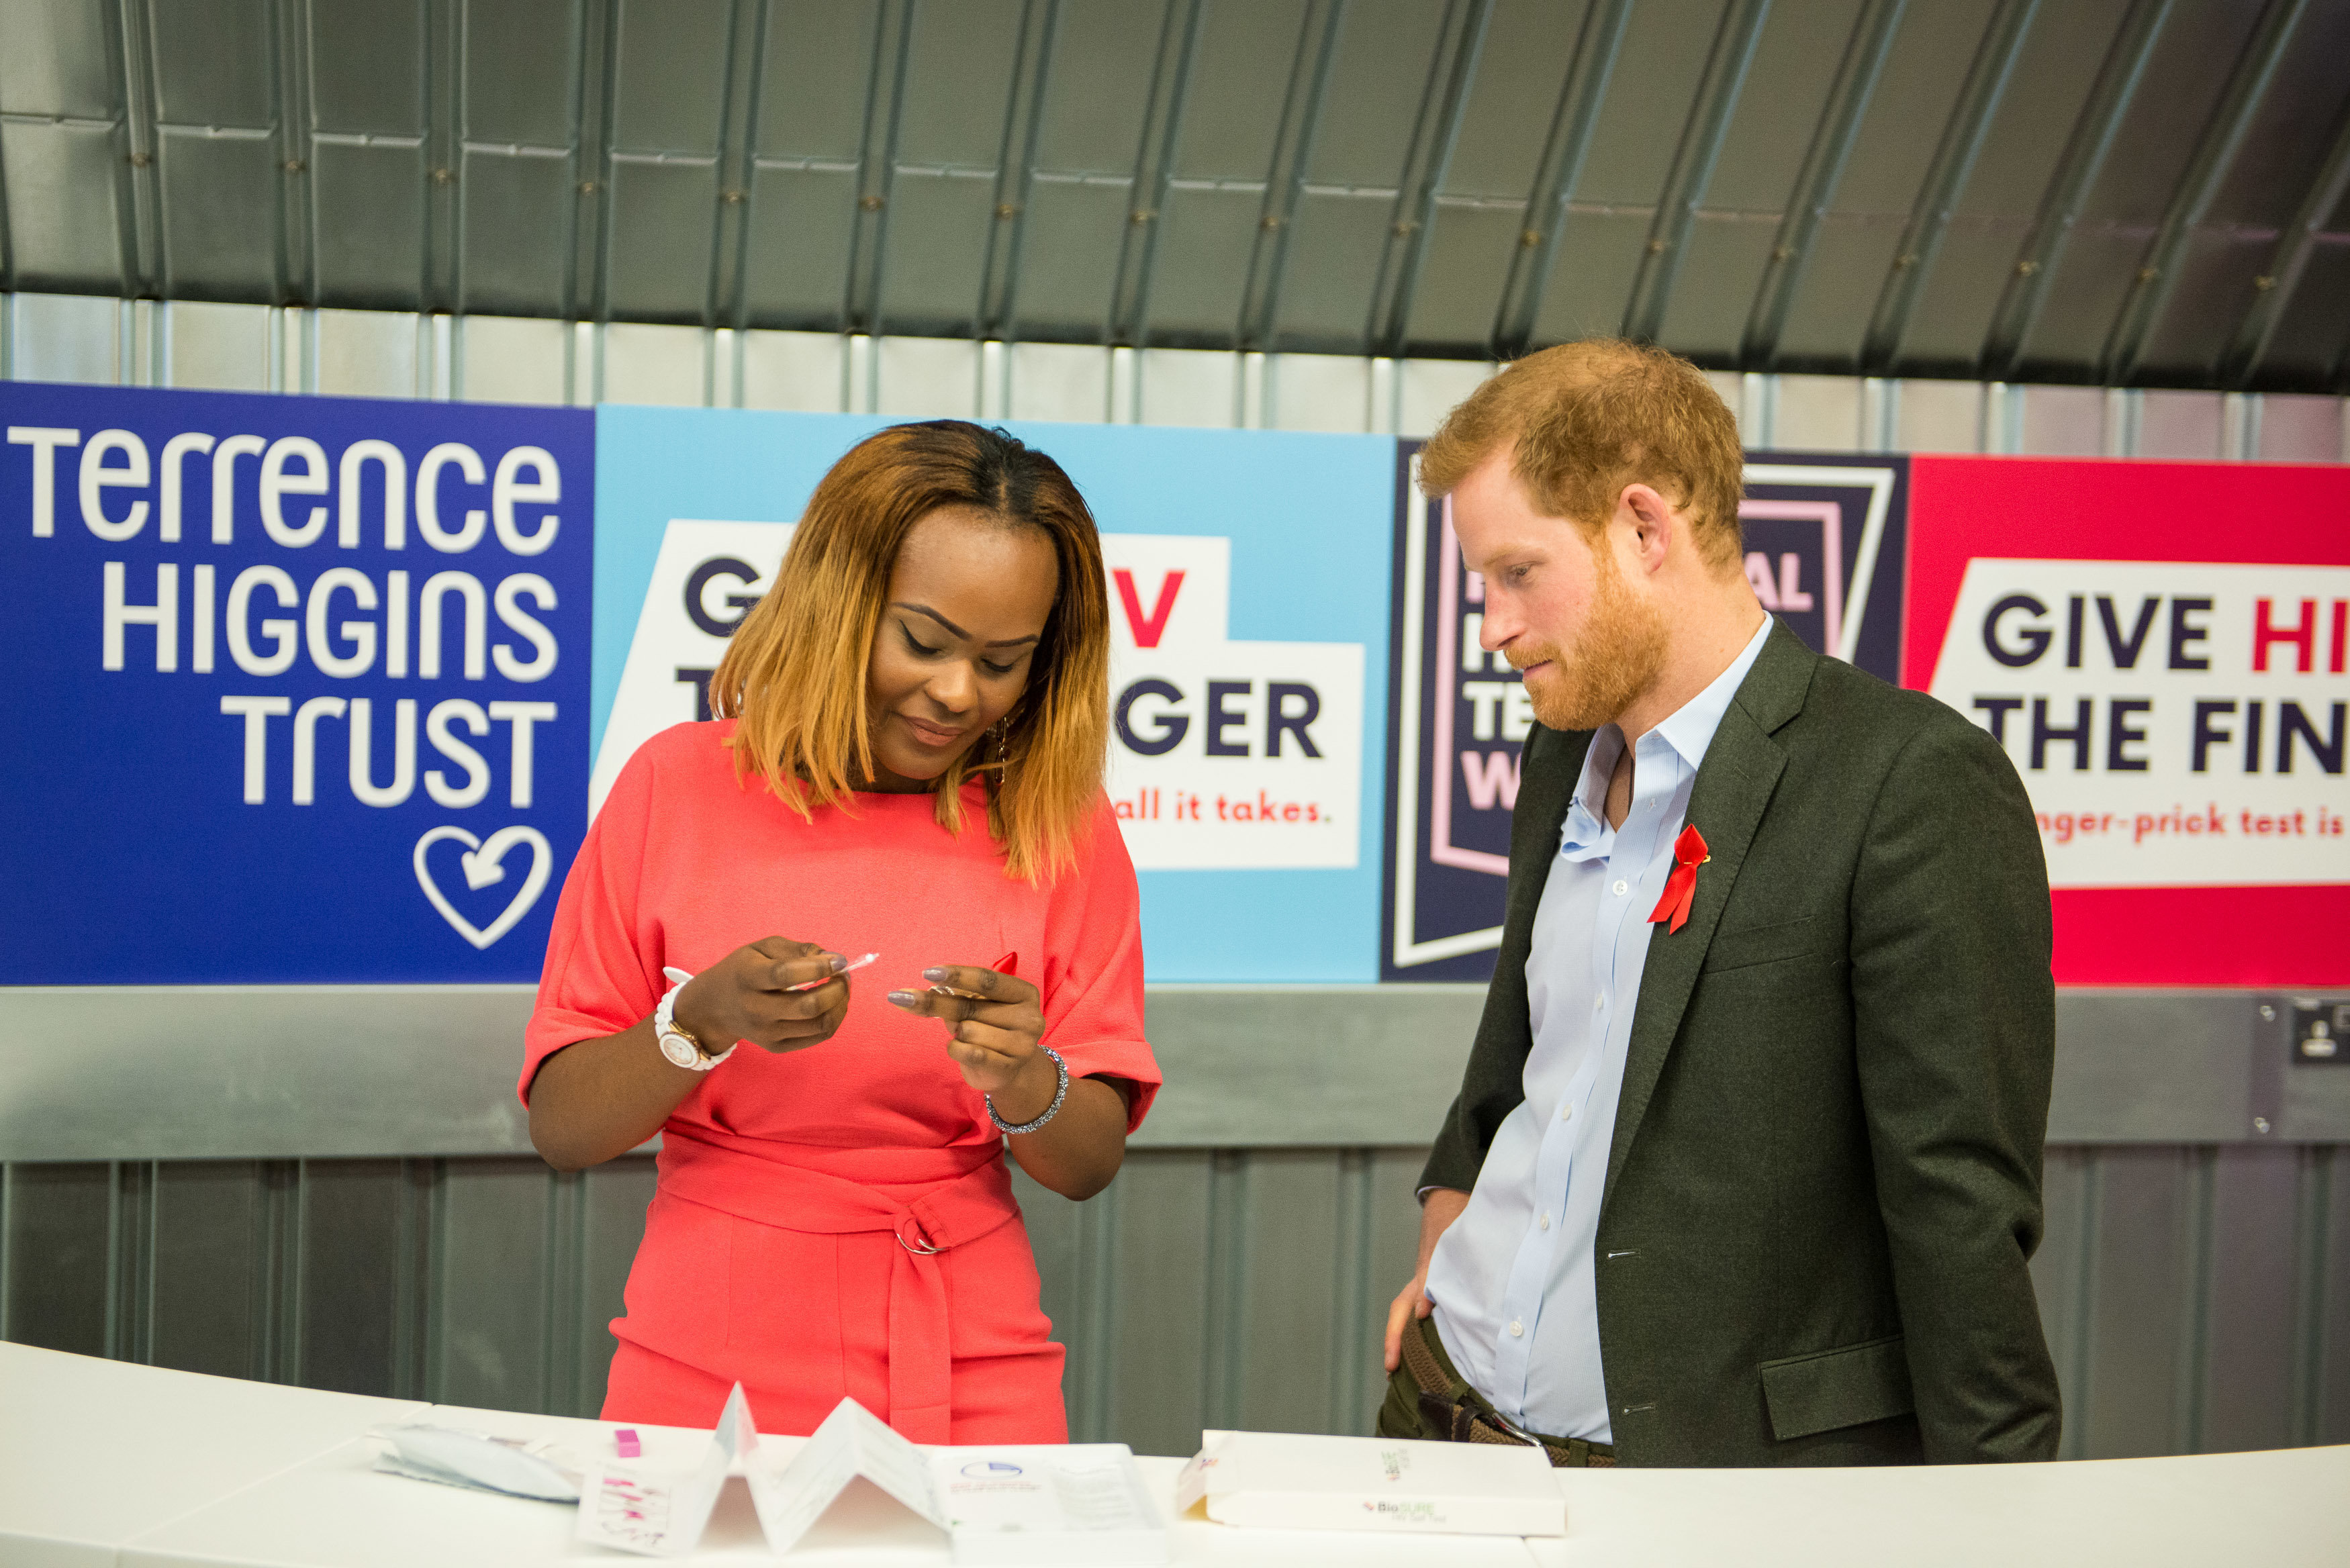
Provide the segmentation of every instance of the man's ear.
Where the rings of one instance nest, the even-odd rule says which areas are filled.
[[[1650,574],[1659,569],[1674,549],[1688,543],[1674,537],[1679,529],[1671,505],[1653,487],[1638,483],[1627,485],[1618,497],[1617,519],[1628,526],[1638,562]]]

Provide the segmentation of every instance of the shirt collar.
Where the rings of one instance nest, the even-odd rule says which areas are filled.
[[[1772,631],[1773,621],[1769,616],[1731,663],[1707,687],[1650,732],[1681,758],[1692,774],[1698,769],[1726,711]],[[1623,742],[1620,730],[1610,724],[1595,732],[1581,778],[1562,827],[1561,848],[1572,857],[1595,851],[1607,843],[1612,830],[1586,805],[1586,796],[1603,787]]]
[[[1773,621],[1768,615],[1732,663],[1702,691],[1657,726],[1656,732],[1695,771],[1700,765],[1721,721],[1770,634]]]

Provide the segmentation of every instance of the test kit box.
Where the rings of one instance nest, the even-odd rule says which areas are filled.
[[[1211,1521],[1251,1528],[1555,1536],[1565,1532],[1565,1505],[1545,1455],[1537,1449],[1360,1438],[1211,1431],[1180,1479],[1178,1508],[1202,1503]]]

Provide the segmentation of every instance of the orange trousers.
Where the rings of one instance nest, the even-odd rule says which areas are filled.
[[[1056,1443],[1067,1440],[1061,1382],[1064,1355],[1039,1304],[1039,1278],[1000,1147],[843,1151],[671,1130],[665,1131],[658,1188],[626,1289],[627,1314],[610,1324],[620,1342],[611,1366],[604,1418],[688,1427],[712,1427],[733,1382],[743,1383],[760,1431],[805,1436],[847,1396],[912,1440],[930,1443]]]

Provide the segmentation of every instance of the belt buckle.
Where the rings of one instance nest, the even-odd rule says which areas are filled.
[[[928,1238],[921,1235],[919,1221],[915,1220],[917,1242],[909,1242],[904,1233],[903,1222],[892,1231],[901,1246],[910,1253],[919,1256],[930,1256],[938,1254],[943,1250],[931,1243]]]

